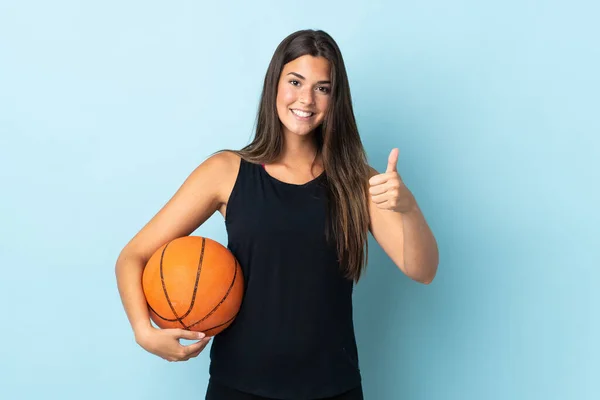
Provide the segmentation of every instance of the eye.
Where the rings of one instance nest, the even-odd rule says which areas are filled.
[[[324,86],[320,86],[322,87],[319,87],[319,90],[326,94],[330,93],[330,88]],[[321,90],[322,89],[324,90]]]
[[[300,83],[296,80],[291,80],[289,81],[292,85],[297,86],[295,85]]]

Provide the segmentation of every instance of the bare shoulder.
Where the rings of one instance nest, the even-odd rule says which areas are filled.
[[[206,159],[205,163],[206,162],[212,163],[216,165],[219,164],[220,167],[230,167],[237,168],[239,165],[241,159],[239,155],[232,151],[221,151]]]
[[[235,183],[240,164],[241,159],[236,153],[229,151],[222,151],[208,157],[199,165],[192,172],[188,178],[189,186],[195,186],[197,190],[200,190],[205,193],[211,193],[213,199],[220,203],[227,198],[227,189]]]
[[[205,166],[205,168],[218,179],[225,179],[229,178],[233,175],[237,176],[241,160],[241,157],[232,151],[222,151],[207,158],[200,166]]]
[[[239,171],[241,161],[241,157],[236,153],[229,151],[222,151],[210,157],[204,162],[210,170],[214,177],[214,181],[218,188],[218,206],[219,212],[226,205],[237,178]]]

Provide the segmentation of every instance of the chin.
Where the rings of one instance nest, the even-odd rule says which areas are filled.
[[[302,136],[306,136],[311,134],[321,125],[319,122],[319,124],[308,127],[296,126],[298,125],[292,124],[282,124],[284,129],[291,133],[295,135]]]
[[[315,128],[305,129],[290,128],[290,127],[284,125],[284,128],[290,133],[299,136],[306,136],[311,134],[315,131],[316,127]]]

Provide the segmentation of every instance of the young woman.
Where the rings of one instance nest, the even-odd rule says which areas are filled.
[[[202,334],[178,329],[157,329],[152,327],[140,282],[144,265],[155,250],[172,239],[191,234],[217,210],[224,216],[228,235],[228,247],[239,261],[245,276],[245,293],[240,311],[232,325],[214,338],[211,350],[210,379],[206,396],[207,400],[268,399],[337,399],[354,400],[363,398],[352,316],[352,289],[364,270],[368,254],[367,235],[369,231],[397,266],[413,280],[429,284],[437,271],[438,255],[436,242],[413,196],[403,183],[396,169],[398,150],[391,150],[386,171],[381,174],[368,165],[354,118],[348,81],[342,56],[336,42],[324,31],[305,30],[290,34],[277,48],[266,72],[254,140],[240,151],[226,150],[213,154],[194,170],[170,200],[124,248],[117,261],[116,274],[120,295],[138,344],[151,353],[170,361],[184,361],[197,356],[211,339]],[[200,340],[186,346],[179,344],[180,338]]]

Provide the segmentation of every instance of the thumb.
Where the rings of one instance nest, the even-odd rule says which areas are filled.
[[[179,333],[179,338],[181,338],[191,340],[197,340],[202,339],[207,335],[203,334],[205,333],[181,329]]]
[[[393,148],[388,158],[388,162],[386,172],[393,172],[397,171],[397,164],[399,156],[399,149],[395,148]]]

